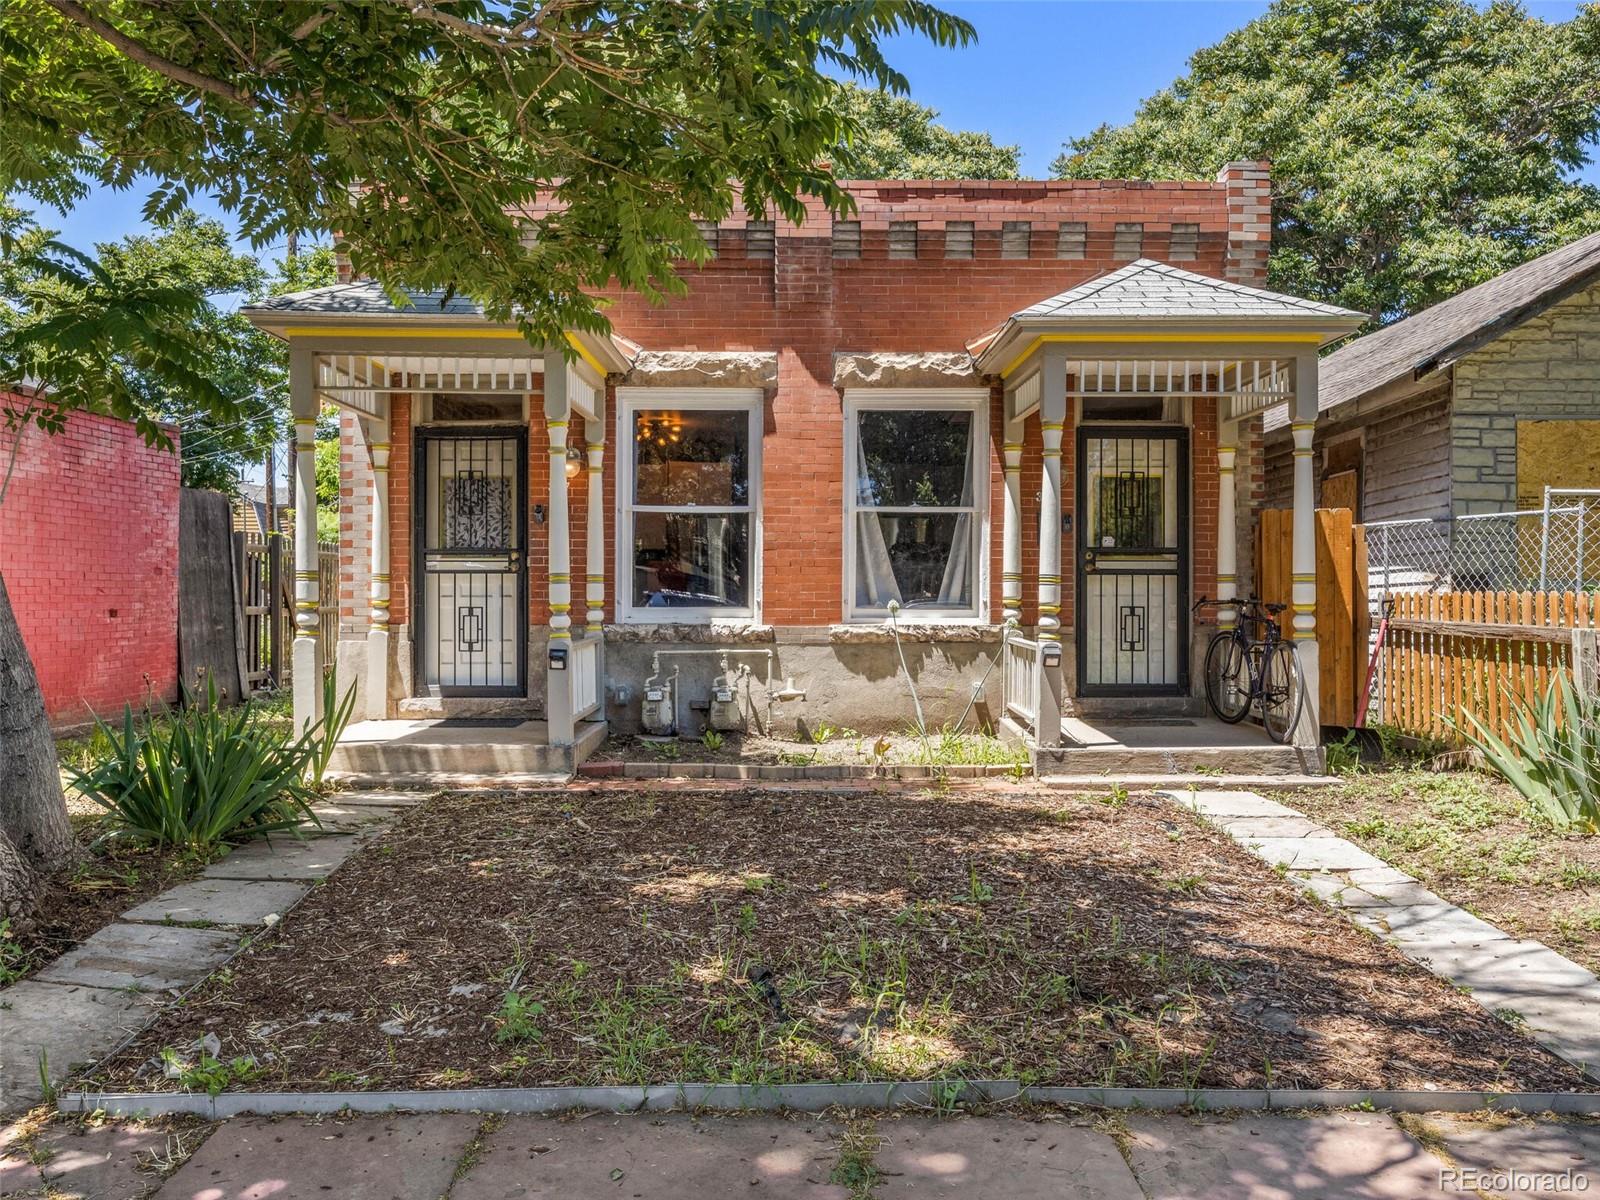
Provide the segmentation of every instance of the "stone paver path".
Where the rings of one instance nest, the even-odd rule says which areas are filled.
[[[1514,1013],[1534,1040],[1596,1078],[1600,1078],[1600,978],[1539,942],[1517,939],[1427,890],[1421,883],[1281,803],[1250,792],[1171,790],[1161,793],[1213,823],[1266,863],[1287,868],[1290,878],[1437,975],[1467,989],[1486,1008],[1506,1017]]]
[[[682,1114],[481,1117],[473,1113],[344,1118],[240,1118],[215,1126],[191,1125],[170,1129],[115,1123],[91,1129],[55,1124],[24,1141],[0,1141],[0,1186],[14,1200],[462,1200],[722,1200],[725,1196],[793,1200],[947,1200],[1409,1200],[1482,1194],[1457,1182],[1467,1169],[1499,1174],[1507,1184],[1539,1184],[1538,1175],[1567,1180],[1554,1190],[1484,1189],[1506,1197],[1600,1194],[1600,1123],[1431,1116],[1400,1121],[1380,1113],[1326,1113],[1302,1117],[1273,1114],[1193,1117],[1175,1114],[1063,1118],[867,1116],[849,1122],[809,1115],[693,1116]]]
[[[41,1054],[51,1083],[58,1083],[76,1067],[99,1059],[151,1021],[160,1004],[197,982],[232,954],[245,934],[277,919],[388,821],[425,797],[425,792],[339,792],[315,807],[328,832],[300,841],[288,836],[247,844],[207,868],[200,879],[178,886],[134,908],[29,979],[0,991],[0,1111],[14,1111],[34,1104],[42,1097]]]

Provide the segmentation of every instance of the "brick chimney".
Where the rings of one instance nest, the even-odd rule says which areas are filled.
[[[1217,181],[1225,185],[1228,221],[1226,276],[1231,280],[1250,286],[1265,287],[1267,278],[1267,263],[1272,231],[1270,163],[1263,161],[1237,161],[1227,163],[1218,174]]]

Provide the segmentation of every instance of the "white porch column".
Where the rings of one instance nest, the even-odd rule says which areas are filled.
[[[388,717],[388,691],[390,635],[390,579],[389,464],[390,447],[387,421],[375,426],[369,441],[373,487],[371,514],[370,621],[367,639],[366,710],[369,719],[382,720]]]
[[[1236,622],[1237,610],[1230,602],[1237,598],[1237,536],[1235,470],[1239,427],[1238,422],[1224,419],[1219,422],[1218,443],[1218,523],[1216,599],[1224,602],[1217,610],[1219,626],[1230,630]],[[1219,398],[1219,405],[1228,404],[1227,397]]]
[[[290,352],[290,398],[295,437],[295,508],[294,557],[295,633],[292,663],[293,670],[292,701],[294,729],[299,732],[321,719],[323,663],[319,633],[319,555],[315,466],[315,435],[318,405],[315,387],[315,359],[312,350],[293,347]]]
[[[1040,419],[1043,445],[1043,463],[1039,535],[1038,636],[1040,647],[1040,683],[1037,704],[1036,742],[1040,747],[1062,744],[1061,718],[1064,692],[1061,637],[1062,445],[1067,402],[1065,392],[1065,358],[1060,350],[1045,350],[1041,365]]]
[[[573,668],[571,637],[571,575],[568,483],[565,469],[570,408],[567,390],[567,364],[560,349],[547,349],[544,358],[544,407],[549,443],[548,466],[548,598],[549,602],[548,647],[546,663],[546,719],[550,746],[571,746],[575,741],[570,673]]]
[[[1010,419],[1010,411],[1015,402],[1015,396],[1009,393],[1003,402],[1006,415],[1003,446],[1004,486],[1003,560],[1002,567],[1002,618],[1004,622],[1021,621],[1023,585],[1022,568],[1022,520],[1021,467],[1024,431],[1023,423]]]
[[[602,634],[605,620],[605,509],[603,471],[605,413],[598,408],[604,399],[597,401],[597,418],[586,421],[587,492],[586,588],[586,634]]]
[[[1294,635],[1307,689],[1300,725],[1295,734],[1295,745],[1310,748],[1320,746],[1320,659],[1316,633],[1316,548],[1315,544],[1314,437],[1318,406],[1317,391],[1318,356],[1312,351],[1296,355],[1295,390],[1291,416],[1293,448],[1293,493],[1292,598]]]

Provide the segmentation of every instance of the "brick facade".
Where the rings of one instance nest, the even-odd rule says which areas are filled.
[[[843,400],[833,381],[834,354],[842,352],[957,352],[1022,308],[1126,264],[1131,257],[1177,258],[1186,270],[1263,285],[1271,217],[1266,164],[1229,164],[1217,181],[853,182],[859,237],[835,238],[835,221],[814,207],[803,226],[777,218],[768,243],[766,228],[748,229],[743,213],[720,224],[714,260],[682,270],[688,292],[658,307],[629,292],[606,295],[615,332],[652,350],[765,351],[778,354],[778,385],[767,392],[763,417],[763,624],[781,627],[825,627],[842,620],[844,441]],[[1199,402],[1193,410],[1192,595],[1215,592],[1216,414],[1212,402]],[[392,620],[403,625],[411,609],[411,404],[396,396],[391,409]],[[1024,426],[1023,487],[1024,620],[1036,620],[1042,442],[1036,415]],[[1001,385],[990,380],[988,605],[990,620],[999,620],[1003,509]],[[359,623],[365,604],[365,553],[360,514],[347,507],[344,529],[347,559],[343,621]],[[586,474],[570,486],[575,625],[582,625]],[[530,620],[535,629],[546,621],[544,578],[549,529],[530,526]],[[538,503],[546,479],[546,444],[539,397],[532,398],[529,446],[531,500]],[[614,397],[606,427],[607,553],[615,546],[617,432]],[[1076,492],[1074,415],[1069,408],[1062,460],[1064,509],[1074,511]],[[1063,545],[1063,624],[1074,620],[1072,537]],[[607,618],[618,619],[618,564],[607,563]],[[363,467],[365,455],[350,426],[344,452]],[[1259,480],[1260,471],[1241,447],[1241,478]],[[352,503],[366,482],[346,473]],[[915,225],[914,257],[908,255],[907,222]],[[1259,439],[1249,445],[1259,463]],[[947,254],[946,223],[954,234]]]
[[[106,416],[78,412],[69,418],[64,432],[50,437],[33,425],[24,427],[8,494],[0,508],[0,567],[26,645],[38,675],[49,719],[58,727],[82,723],[93,713],[109,718],[119,715],[123,704],[174,700],[177,689],[177,577],[180,474],[177,453],[148,447],[131,424]],[[0,463],[8,459],[18,433],[0,422]]]

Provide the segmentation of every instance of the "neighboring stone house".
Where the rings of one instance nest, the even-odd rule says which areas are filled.
[[[1434,518],[1539,508],[1545,487],[1600,488],[1600,233],[1571,243],[1343,347],[1322,361],[1315,463],[1319,505],[1352,508],[1363,522]],[[1288,507],[1292,481],[1290,422],[1285,405],[1265,416],[1266,496],[1269,507]]]
[[[1063,709],[1196,711],[1205,631],[1190,612],[1198,596],[1230,596],[1250,565],[1237,551],[1260,481],[1259,414],[1285,399],[1313,407],[1319,349],[1359,325],[1359,314],[1262,290],[1271,220],[1266,164],[1233,163],[1214,181],[872,181],[847,184],[857,209],[837,219],[814,203],[803,223],[735,217],[704,229],[715,257],[683,271],[687,293],[655,306],[636,294],[607,295],[610,336],[569,333],[566,345],[535,347],[460,296],[416,295],[398,307],[378,284],[358,280],[245,307],[250,321],[288,342],[297,439],[298,558],[314,549],[314,446],[319,405],[341,407],[340,668],[361,684],[361,712],[375,719],[496,714],[547,716],[549,742],[581,756],[608,724],[617,729],[753,725],[796,716],[862,731],[904,729],[914,718],[908,670],[932,725],[963,718],[976,700],[1049,746],[1061,743]],[[318,579],[297,577],[296,715],[316,713]],[[1315,679],[1314,551],[1296,546],[1296,630]],[[888,626],[896,611],[906,669]],[[1310,476],[1296,497],[1309,515]]]

